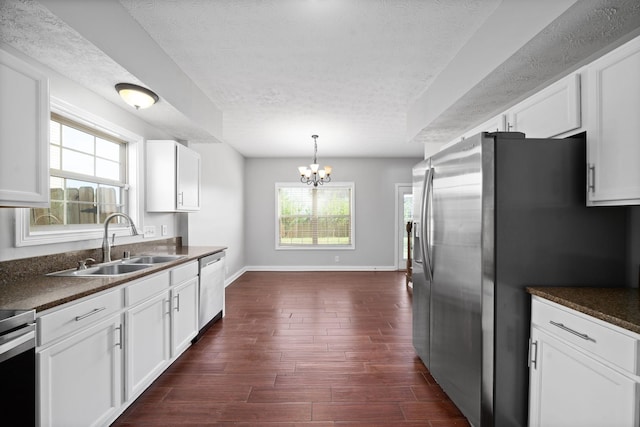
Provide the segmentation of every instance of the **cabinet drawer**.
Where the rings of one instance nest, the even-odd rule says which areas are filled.
[[[606,323],[568,308],[534,298],[532,302],[532,324],[557,336],[563,340],[579,347],[635,375],[639,375],[638,358],[640,347],[640,340],[608,327]]]
[[[118,311],[122,308],[122,300],[121,291],[118,289],[85,300],[80,302],[73,302],[62,308],[49,314],[44,314],[37,319],[38,345],[42,346],[56,339],[85,327]]]
[[[199,262],[195,261],[190,263],[182,265],[171,270],[171,285],[175,285],[181,283],[190,279],[198,275],[198,263]]]
[[[169,272],[165,272],[137,281],[129,285],[125,289],[125,302],[126,306],[131,306],[165,290],[169,288]]]

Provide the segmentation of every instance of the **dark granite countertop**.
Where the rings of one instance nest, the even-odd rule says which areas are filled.
[[[538,296],[620,327],[640,334],[640,288],[603,288],[581,287],[534,287],[526,287],[530,294]]]
[[[41,311],[117,286],[136,279],[198,259],[204,256],[225,250],[227,248],[222,246],[200,247],[178,246],[160,251],[145,251],[144,254],[158,254],[185,255],[185,258],[157,265],[144,270],[117,277],[106,278],[102,277],[70,277],[48,276],[40,274],[25,278],[20,278],[0,285],[0,309],[33,309]],[[133,257],[142,253],[131,253]]]

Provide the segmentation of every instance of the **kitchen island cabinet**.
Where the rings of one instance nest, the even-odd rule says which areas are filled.
[[[529,426],[601,426],[606,425],[637,427],[640,418],[640,372],[639,361],[640,335],[534,295],[532,299],[530,366],[530,389]]]
[[[46,76],[28,64],[0,48],[0,113],[0,207],[48,207],[49,203],[49,82]]]

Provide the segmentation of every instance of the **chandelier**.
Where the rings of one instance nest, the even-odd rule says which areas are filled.
[[[310,136],[314,139],[314,150],[313,163],[309,167],[303,166],[297,167],[301,176],[300,181],[309,185],[313,184],[316,188],[319,184],[322,185],[326,182],[330,182],[331,178],[330,176],[332,169],[330,166],[324,166],[324,169],[319,169],[319,165],[317,162],[317,141],[318,135],[314,135]]]

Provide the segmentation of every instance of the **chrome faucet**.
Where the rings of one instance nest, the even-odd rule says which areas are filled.
[[[113,213],[106,218],[104,222],[104,233],[102,245],[103,258],[103,262],[111,262],[111,244],[109,243],[108,232],[108,226],[111,219],[119,216],[124,217],[128,221],[131,228],[131,235],[137,235],[139,234],[131,218],[127,214],[121,213]],[[115,234],[114,234],[112,243],[115,239]]]

